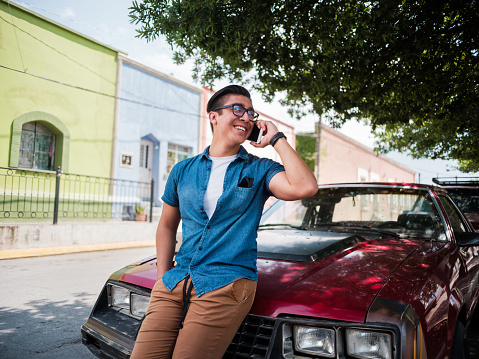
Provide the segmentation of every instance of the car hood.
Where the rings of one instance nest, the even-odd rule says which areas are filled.
[[[386,236],[379,236],[370,232],[359,233],[318,231],[274,230],[266,230],[259,233],[259,256],[258,260],[259,284],[251,313],[274,317],[281,315],[296,315],[317,317],[326,319],[359,322],[364,322],[369,307],[392,273],[423,241],[402,239]],[[275,241],[276,246],[262,244]],[[296,248],[288,251],[287,247]],[[295,257],[291,259],[291,251]]]
[[[119,280],[128,283],[151,289],[152,289],[157,279],[156,257],[153,256],[142,261],[137,262],[123,268],[113,274],[109,279]]]
[[[423,241],[402,239],[365,232],[358,235],[351,232],[308,231],[298,230],[269,230],[258,232],[258,288],[251,313],[266,316],[293,315],[308,316],[341,321],[363,322],[371,303],[394,271]],[[110,278],[152,289],[156,281],[156,261],[151,259],[138,262],[119,270]]]

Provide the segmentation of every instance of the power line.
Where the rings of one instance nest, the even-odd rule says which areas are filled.
[[[140,101],[126,98],[98,91],[75,85],[70,84],[38,75],[16,69],[6,66],[0,64],[0,67],[5,69],[27,75],[47,81],[79,90],[115,99],[122,101],[128,102],[147,107],[160,110],[176,113],[184,115],[196,116],[200,118],[205,118],[205,116],[197,113],[193,113],[185,112],[170,108]]]
[[[87,28],[93,31],[120,38],[131,41],[134,41],[140,43],[144,42],[138,38],[125,35],[117,31],[110,31],[104,28],[93,25],[89,23],[81,22],[64,15],[55,12],[50,10],[45,9],[29,3],[25,1],[17,0],[13,2],[24,6],[30,9],[34,9],[41,12],[52,15],[64,20],[66,22],[70,22],[76,25]],[[157,41],[153,41],[148,44],[156,48],[166,50],[171,50],[170,46],[160,45]]]
[[[72,58],[68,55],[47,43],[25,30],[17,26],[13,22],[9,23],[7,20],[0,16],[0,20],[1,19],[14,28],[15,34],[17,29],[24,33],[40,43],[54,51],[60,55],[66,58],[70,61],[92,73],[106,81],[113,83],[110,80],[94,70]],[[18,48],[21,54],[21,49],[19,44],[17,41]],[[23,66],[25,73],[27,69]],[[23,56],[22,59],[22,65],[23,63]]]
[[[25,67],[22,54],[19,43],[16,29],[18,28],[16,27],[18,26],[14,25],[14,21],[13,16],[11,11],[10,2],[7,2],[9,11],[11,17],[12,23],[12,27],[13,25],[16,40],[22,64],[22,67],[25,71]]]
[[[121,97],[97,91],[83,87],[67,83],[31,73],[25,68],[20,46],[17,37],[17,44],[22,62],[23,71],[17,69],[2,65],[0,67],[17,72],[55,83],[61,85],[96,94],[136,104],[147,107],[185,115],[198,116],[199,118],[206,117],[197,113],[191,113],[177,110],[166,107],[131,99]],[[102,75],[75,60],[61,51],[41,40],[32,34],[20,28],[13,23],[13,17],[11,13],[12,19],[11,23],[2,17],[0,19],[11,25],[14,29],[16,36],[16,29],[20,30],[45,46],[46,46],[75,63],[110,83],[114,84],[110,79],[106,78]],[[25,2],[21,2],[37,9],[62,17],[60,15],[41,8],[37,7]],[[94,28],[94,27],[87,24],[82,25],[87,25]],[[130,92],[132,96],[136,95]]]

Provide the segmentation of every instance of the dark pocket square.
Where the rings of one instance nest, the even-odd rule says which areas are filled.
[[[254,178],[248,177],[244,177],[240,182],[238,186],[238,187],[247,188],[253,188]]]

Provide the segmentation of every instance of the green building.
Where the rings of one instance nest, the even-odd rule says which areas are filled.
[[[71,173],[94,176],[109,177],[111,172],[113,128],[114,124],[118,50],[111,48],[15,4],[0,0],[0,167],[11,167],[25,169],[55,170],[60,166],[62,170]]]

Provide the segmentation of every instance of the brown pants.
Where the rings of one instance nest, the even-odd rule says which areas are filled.
[[[130,359],[162,358],[167,359],[205,359],[222,358],[241,323],[251,308],[256,290],[256,281],[245,279],[240,279],[226,286],[205,294],[198,298],[193,287],[191,293],[189,307],[181,329],[180,324],[183,312],[183,293],[184,281],[180,282],[171,292],[165,287],[160,279],[156,283],[152,291],[149,305]]]

